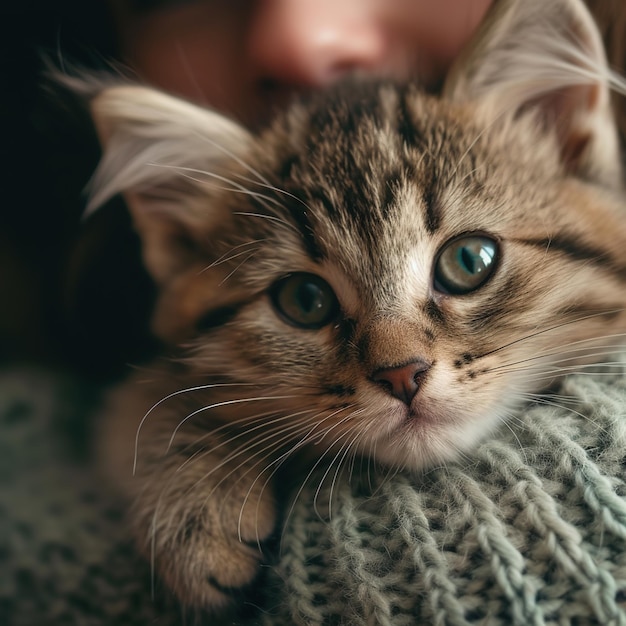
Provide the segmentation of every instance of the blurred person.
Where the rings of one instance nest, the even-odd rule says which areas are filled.
[[[0,273],[0,299],[12,303],[0,313],[0,357],[28,356],[68,364],[84,373],[115,375],[127,362],[140,359],[152,348],[147,322],[152,300],[152,285],[140,264],[137,240],[120,199],[81,223],[85,186],[100,154],[86,111],[74,111],[63,101],[55,111],[41,88],[41,52],[53,57],[62,69],[65,62],[87,68],[109,67],[113,61],[147,84],[225,112],[251,126],[260,125],[294,93],[322,89],[349,74],[418,80],[429,90],[436,92],[446,73],[495,0],[310,0],[109,0],[85,4],[70,0],[63,0],[56,5],[35,3],[5,10],[4,62],[9,86],[3,108],[5,120],[11,120],[3,163],[10,163],[5,185],[6,200],[0,211],[0,233],[11,245],[11,259]],[[624,13],[619,0],[589,0],[609,44],[610,61],[623,67]]]

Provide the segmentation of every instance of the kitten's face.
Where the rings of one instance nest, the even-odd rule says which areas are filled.
[[[194,236],[176,240],[175,254],[185,259],[163,283],[154,323],[162,334],[184,344],[186,363],[201,382],[229,383],[213,396],[225,405],[211,410],[211,417],[257,428],[266,420],[274,443],[297,449],[306,442],[340,455],[356,450],[382,461],[416,468],[451,459],[484,435],[530,393],[541,390],[571,366],[593,356],[610,335],[624,330],[625,227],[618,208],[607,195],[564,174],[555,140],[538,132],[530,115],[512,122],[486,121],[475,107],[449,104],[421,95],[416,89],[375,85],[348,89],[316,103],[297,106],[266,131],[246,154],[230,161],[218,175],[192,172],[200,184],[194,192]]]
[[[93,206],[118,192],[124,192],[142,240],[146,265],[161,289],[153,324],[160,337],[182,348],[188,385],[215,384],[202,411],[190,414],[199,426],[204,415],[248,430],[260,457],[312,444],[338,457],[358,451],[388,463],[416,467],[442,462],[467,449],[519,403],[577,365],[608,354],[625,329],[626,230],[623,206],[607,190],[620,188],[618,142],[610,107],[607,69],[598,28],[580,0],[499,0],[446,80],[441,100],[427,97],[412,86],[351,84],[293,107],[258,137],[218,114],[141,87],[119,86],[103,90],[92,102],[93,116],[106,148],[94,185]]]

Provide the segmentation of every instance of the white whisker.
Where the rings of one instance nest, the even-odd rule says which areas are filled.
[[[183,470],[190,462],[199,457],[214,453],[219,450],[234,443],[239,439],[245,439],[243,447],[232,450],[229,459],[236,457],[241,449],[246,450],[251,443],[256,443],[260,437],[264,437],[269,433],[273,433],[274,429],[282,431],[289,430],[294,426],[283,424],[301,415],[313,412],[312,408],[298,412],[289,414],[277,414],[275,410],[262,413],[257,415],[223,423],[221,426],[206,433],[188,445],[187,448],[197,448],[205,440],[221,432],[230,430],[245,423],[246,429],[236,430],[234,435],[209,448],[198,450],[190,456],[178,467],[177,472]],[[249,434],[261,431],[260,435],[251,438]],[[270,416],[274,416],[270,421],[266,420]]]
[[[265,219],[279,224],[287,227],[293,232],[300,236],[300,234],[296,227],[288,222],[274,215],[266,215],[258,213],[241,211],[234,211],[232,215],[238,215],[256,218]]]
[[[228,183],[231,187],[225,187],[213,184],[210,184],[211,188],[250,196],[256,199],[267,209],[271,211],[269,204],[280,207],[283,207],[276,199],[264,194],[254,192],[244,187],[235,181],[224,176],[204,170],[188,167],[163,164],[151,162],[146,164],[153,167],[158,167],[175,171],[182,177],[197,183],[205,185],[209,185],[208,181],[192,175],[194,174]],[[291,224],[283,220],[278,221],[295,231],[295,227]]]
[[[273,470],[267,477],[261,489],[261,494],[268,485],[270,481],[289,457],[293,456],[296,452],[310,443],[309,436],[320,424],[331,419],[342,411],[352,408],[348,406],[339,409],[321,419],[320,422],[314,423],[312,427],[297,441],[293,445],[293,446],[271,462],[257,477],[250,487],[246,496],[240,512],[239,523],[241,525],[241,518],[245,504],[251,493],[257,481],[270,467],[274,466]],[[257,510],[258,513],[258,505]]]
[[[248,250],[243,250],[235,254],[233,254],[235,250],[239,250],[241,248],[263,243],[267,240],[263,239],[259,239],[242,243],[235,246],[221,256],[206,267],[201,272],[205,272],[221,264],[227,263],[249,252]]]
[[[540,330],[534,331],[529,334],[516,339],[479,355],[475,358],[483,358],[500,352],[512,346],[553,331],[555,331],[574,324],[591,319],[605,316],[611,313],[617,313],[621,312],[621,308],[620,310],[610,310],[591,314],[556,324]]]
[[[268,440],[272,444],[256,451],[251,457],[245,457],[243,461],[238,465],[231,469],[231,474],[245,466],[250,459],[265,453],[269,450],[278,450],[280,446],[275,445],[291,442],[295,437],[293,431],[300,432],[311,431],[318,427],[318,423],[311,424],[310,418],[306,423],[298,422],[287,427],[279,427],[269,433],[262,431],[254,442],[255,446],[265,444]],[[248,442],[244,442],[244,445],[237,449],[235,453],[230,454],[221,461],[219,465],[212,467],[211,471],[205,474],[195,483],[194,487],[207,478],[214,472],[232,461],[236,458],[253,451]],[[264,457],[249,469],[243,476],[247,475],[250,471],[259,465]],[[215,489],[224,479],[213,488]],[[280,435],[279,439],[275,435]],[[299,447],[304,444],[300,443]]]
[[[331,453],[333,447],[327,447],[319,456],[314,463],[307,474],[304,478],[300,487],[297,491],[291,498],[291,505],[287,514],[285,517],[285,527],[293,512],[296,503],[309,480],[315,471],[324,461],[327,455]],[[333,428],[357,415],[363,411],[361,410],[357,410],[342,419],[340,423],[329,428]],[[338,443],[342,438],[347,437],[351,434],[349,430],[338,435],[334,443]],[[318,443],[322,440],[320,439],[315,442]]]
[[[311,210],[310,206],[303,200],[299,197],[292,193],[280,188],[270,184],[266,183],[261,183],[242,176],[238,174],[238,177],[247,182],[258,185],[267,189],[295,200],[301,204],[305,210]]]
[[[136,430],[134,446],[133,475],[136,475],[136,470],[138,454],[138,444],[140,433],[145,422],[152,413],[161,405],[172,398],[188,393],[210,389],[229,387],[239,387],[248,386],[257,387],[258,385],[250,383],[214,383],[210,384],[196,386],[178,390],[167,395],[154,404],[145,414],[141,420]]]
[[[258,250],[252,252],[247,256],[230,272],[220,281],[219,286],[223,286],[235,273],[242,268],[244,264],[254,257],[258,252]]]
[[[170,449],[177,434],[181,427],[189,420],[195,416],[202,413],[219,407],[230,406],[252,402],[257,402],[275,400],[293,399],[300,397],[293,395],[286,395],[282,396],[262,396],[250,398],[243,398],[217,402],[200,408],[195,410],[190,413],[178,423],[173,432],[169,441],[168,450]]]
[[[359,441],[365,437],[365,432],[361,432],[357,431],[352,438],[344,443],[330,463],[327,469],[321,479],[313,499],[314,504],[314,508],[318,517],[323,518],[320,513],[317,507],[318,498],[324,482],[334,463],[337,462],[337,467],[333,476],[329,490],[328,511],[328,518],[332,519],[332,505],[334,489],[337,482],[340,471],[344,466],[344,463],[347,456],[356,446]]]
[[[241,157],[211,139],[205,135],[198,133],[195,134],[202,140],[219,149],[224,154],[229,157],[235,162],[237,163],[264,183],[270,185],[269,181],[257,170],[244,161]]]

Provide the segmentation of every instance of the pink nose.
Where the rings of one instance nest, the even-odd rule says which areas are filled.
[[[405,403],[408,407],[423,383],[429,369],[430,365],[422,360],[416,360],[407,364],[397,367],[379,369],[372,376],[372,380],[380,384],[389,394]]]

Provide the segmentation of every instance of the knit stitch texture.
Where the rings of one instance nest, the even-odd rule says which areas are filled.
[[[251,617],[237,623],[243,626],[384,625],[577,625],[626,626],[626,486],[623,473],[626,456],[626,376],[597,374],[592,376],[574,375],[565,380],[555,397],[521,411],[463,462],[434,469],[421,476],[394,474],[360,462],[341,471],[320,467],[311,475],[287,512],[278,561],[265,572],[263,606]],[[76,432],[76,415],[89,410],[76,386],[38,375],[9,373],[0,377],[0,621],[9,626],[77,624],[106,625],[216,623],[210,618],[192,619],[168,597],[157,581],[153,590],[149,566],[135,556],[119,508],[101,489],[86,464],[67,448],[67,432]]]

